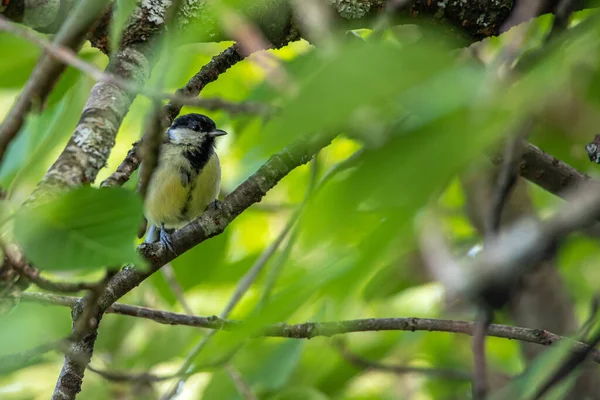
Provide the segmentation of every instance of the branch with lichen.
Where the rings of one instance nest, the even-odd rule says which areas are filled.
[[[391,17],[400,18],[422,19],[427,21],[448,23],[475,40],[498,34],[501,26],[506,22],[513,6],[514,0],[481,0],[476,2],[415,0],[404,6],[393,10]],[[252,23],[260,28],[267,40],[273,43],[287,42],[291,33],[301,29],[297,23],[299,17],[288,0],[267,0],[256,2],[244,2],[237,10]],[[8,18],[44,32],[55,32],[65,18],[64,10],[71,6],[75,0],[48,0],[29,3],[24,0],[12,0],[4,12]],[[222,29],[218,14],[209,1],[189,0],[183,3],[176,22],[180,30],[184,30],[192,26],[201,26],[202,30],[193,36],[195,41],[220,41],[233,39]],[[332,15],[343,29],[360,20],[361,27],[367,27],[370,21],[385,12],[388,6],[398,0],[327,0]],[[158,24],[163,23],[164,5],[161,0],[140,0],[137,10],[132,14],[137,17],[142,16],[151,23]],[[109,11],[102,22],[90,36],[91,43],[105,52],[108,48],[108,27],[113,11]],[[128,38],[135,37],[132,33],[139,32],[139,25],[134,18],[126,27],[122,44],[128,44]]]
[[[359,332],[380,331],[431,331],[456,333],[472,335],[475,328],[475,322],[424,318],[369,318],[353,320],[329,322],[308,322],[297,324],[278,323],[266,326],[258,333],[256,337],[282,337],[296,339],[310,339],[316,337],[330,337],[335,335]],[[214,330],[233,331],[242,326],[242,322],[220,318],[216,316],[203,317],[165,311],[119,303],[115,303],[106,308],[106,313],[111,313],[146,319],[162,324],[187,326]],[[588,345],[555,334],[542,329],[532,329],[505,325],[491,324],[486,335],[501,338],[512,339],[546,346],[550,346],[565,340],[571,343],[573,351],[581,351],[586,349]],[[76,297],[51,295],[42,293],[26,293],[22,296],[24,301],[60,306],[73,307],[82,299]],[[596,363],[600,363],[600,350],[594,349],[591,356]]]

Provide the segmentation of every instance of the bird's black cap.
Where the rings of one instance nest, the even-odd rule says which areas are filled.
[[[179,117],[174,120],[170,129],[185,128],[198,132],[203,132],[208,133],[216,131],[216,125],[214,121],[208,117],[204,115],[195,113],[191,113]]]

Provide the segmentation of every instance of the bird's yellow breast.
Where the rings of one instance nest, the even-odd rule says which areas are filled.
[[[146,217],[150,223],[156,226],[163,224],[167,228],[181,228],[201,214],[211,202],[217,198],[219,190],[221,174],[218,156],[214,153],[196,175],[195,171],[190,175],[192,179],[185,186],[182,181],[182,171],[193,171],[190,164],[181,154],[181,150],[175,146],[165,145],[162,150],[158,166],[154,173],[146,195],[145,204]]]

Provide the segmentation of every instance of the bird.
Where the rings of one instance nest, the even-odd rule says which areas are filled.
[[[149,225],[145,240],[146,243],[161,242],[176,255],[170,235],[196,218],[212,205],[219,208],[217,197],[220,189],[221,170],[215,142],[216,138],[227,134],[225,130],[217,129],[214,121],[203,114],[190,113],[176,118],[167,130],[159,152],[158,163],[148,185],[144,203],[145,216]]]

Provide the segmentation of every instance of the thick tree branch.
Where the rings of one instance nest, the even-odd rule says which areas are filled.
[[[421,0],[410,1],[403,7],[388,7],[394,0],[335,0],[326,2],[330,9],[334,24],[341,29],[348,29],[367,26],[386,10],[391,10],[389,17],[403,23],[406,19],[431,24],[444,23],[455,34],[470,41],[499,34],[501,27],[508,27],[506,23],[513,7],[514,0],[439,1]],[[249,22],[260,28],[265,38],[273,43],[289,41],[290,32],[297,32],[304,27],[310,27],[310,24],[298,23],[303,16],[286,0],[270,0],[266,3],[258,2],[247,2],[238,10]],[[4,14],[9,18],[44,32],[54,32],[64,19],[65,13],[59,10],[66,10],[72,5],[74,0],[43,0],[30,4],[23,0],[12,0]],[[178,28],[184,30],[196,24],[203,27],[194,37],[194,41],[211,41],[234,40],[230,31],[224,28],[218,12],[214,10],[210,2],[186,1],[177,19]],[[108,26],[112,14],[108,12],[100,25],[90,36],[93,45],[106,52],[108,48]],[[138,26],[131,21],[126,28],[122,44],[127,44],[130,39],[136,37],[130,33]],[[155,15],[150,8],[151,2],[142,2],[138,12]],[[308,31],[304,36],[311,38]]]
[[[456,333],[473,335],[476,322],[423,318],[370,318],[364,319],[329,322],[309,322],[298,324],[280,323],[266,326],[263,332],[256,337],[281,337],[297,339],[310,339],[316,337],[330,337],[335,335],[359,332],[384,331],[430,331]],[[240,327],[241,322],[223,319],[216,316],[208,317],[202,317],[151,309],[144,307],[114,303],[106,309],[106,313],[113,313],[148,319],[162,324],[175,325],[181,325],[216,330],[232,331]],[[565,340],[572,344],[572,350],[576,352],[588,351],[588,346],[584,343],[575,341],[555,334],[542,329],[533,329],[495,324],[491,324],[487,331],[487,336],[516,340],[548,346]],[[78,298],[35,293],[24,293],[22,299],[26,301],[31,301],[54,305],[72,306],[82,299]],[[592,349],[590,354],[595,362],[600,363],[600,350]]]
[[[525,146],[519,166],[519,172],[521,176],[534,183],[553,194],[567,200],[568,190],[586,186],[593,190],[600,191],[600,182],[550,155],[544,152],[534,145],[529,143]],[[492,156],[492,162],[497,165],[502,163],[502,157],[496,156]]]
[[[104,167],[114,145],[117,132],[135,96],[110,82],[100,81],[94,86],[83,111],[82,116],[72,136],[64,150],[46,174],[32,195],[32,200],[47,192],[59,191],[94,182],[99,170]],[[151,46],[139,43],[128,47],[122,48],[112,56],[106,71],[132,81],[140,86],[148,78],[150,71]],[[161,28],[148,20],[148,26],[154,27],[157,32]]]

